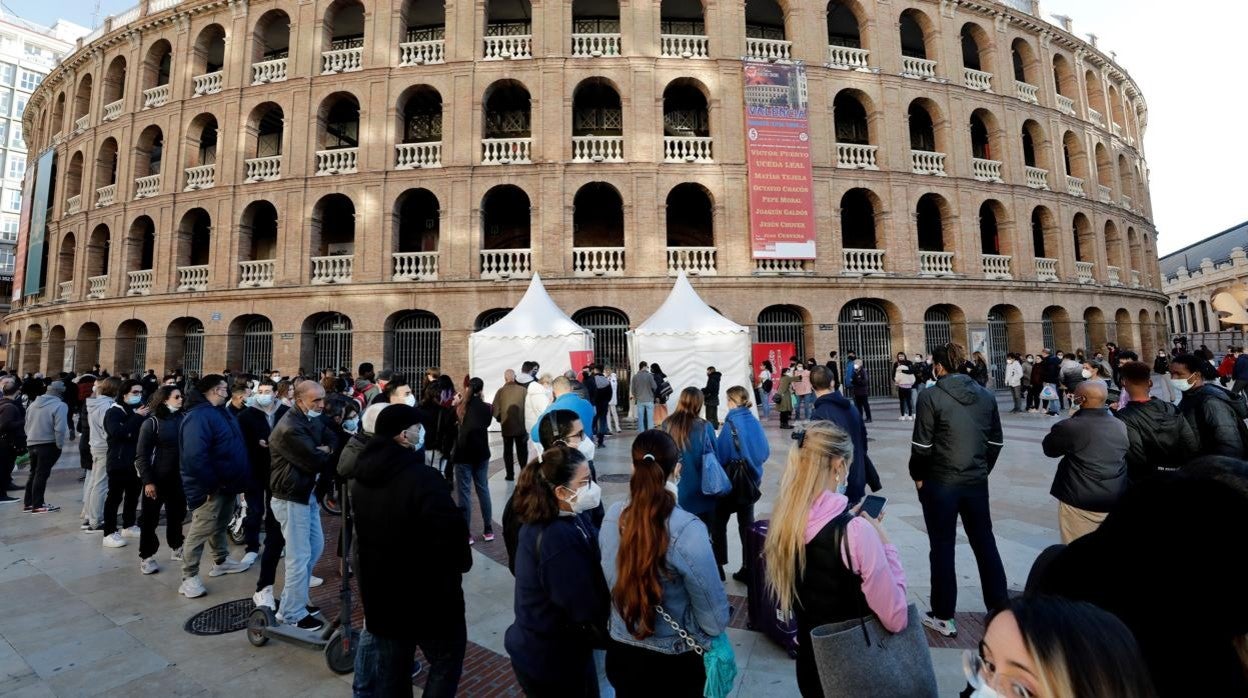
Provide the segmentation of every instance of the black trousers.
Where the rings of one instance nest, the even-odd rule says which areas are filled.
[[[503,453],[506,477],[510,480],[515,475],[514,464],[518,464],[521,469],[527,464],[528,437],[527,433],[515,436],[503,435],[504,445]]]
[[[899,407],[901,416],[914,416],[912,400],[912,389],[908,388],[898,388]]]
[[[12,477],[15,467],[16,454],[13,448],[5,441],[0,441],[0,488],[13,483]],[[0,490],[0,496],[4,495],[6,491]]]
[[[705,402],[704,407],[705,419],[710,422],[713,428],[717,430],[720,428],[720,422],[718,416],[718,402]]]
[[[159,550],[159,537],[157,533],[161,508],[165,507],[166,517],[166,543],[174,550],[182,547],[184,537],[182,529],[187,511],[187,505],[183,491],[180,473],[176,472],[155,481],[157,497],[145,499],[140,520],[140,532],[139,553],[141,559],[149,558]]]
[[[865,421],[872,421],[871,410],[868,396],[862,395],[854,395],[853,401]]]
[[[44,499],[47,480],[53,467],[61,455],[61,449],[54,444],[38,444],[29,446],[30,462],[30,473],[26,485],[24,501],[24,506],[37,507],[46,503]]]
[[[592,427],[598,445],[603,445],[608,428],[607,414],[610,408],[608,403],[595,404],[595,414]]]
[[[138,500],[143,487],[135,469],[131,466],[108,471],[108,492],[105,500],[102,525],[104,535],[110,535],[118,530],[116,523],[118,505],[122,505],[122,529],[129,528],[136,525]]]
[[[669,654],[612,641],[606,652],[606,668],[607,676],[619,698],[652,698],[657,695],[674,698],[701,698],[706,679],[702,658],[693,651]],[[663,622],[660,617],[657,622]]]
[[[738,508],[735,503],[731,502],[729,496],[718,500],[714,521],[707,524],[711,529],[712,547],[718,564],[722,566],[728,563],[727,548],[727,533],[729,517],[735,515],[737,519],[737,524],[742,553],[742,569],[749,569],[749,556],[746,549],[746,545],[750,529],[754,521],[754,505]]]
[[[540,679],[525,673],[512,662],[513,672],[526,698],[598,698],[599,692],[597,672],[591,654],[579,673],[570,661],[561,669],[561,675],[553,679]]]

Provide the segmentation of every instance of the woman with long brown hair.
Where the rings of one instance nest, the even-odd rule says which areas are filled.
[[[677,505],[675,493],[682,474],[679,449],[670,435],[657,430],[647,430],[634,439],[631,452],[633,468],[629,501],[615,503],[606,514],[600,536],[603,569],[613,597],[606,662],[607,676],[620,698],[663,696],[702,697],[706,677],[703,661],[695,647],[708,648],[714,638],[725,632],[730,611],[723,585],[716,577],[717,569],[706,526],[697,518]]]
[[[458,433],[453,453],[454,475],[459,504],[470,529],[472,508],[471,497],[474,488],[480,505],[483,524],[483,540],[489,542],[495,539],[492,527],[492,508],[488,482],[488,468],[491,455],[488,437],[488,429],[492,420],[491,408],[480,397],[485,385],[480,378],[472,378],[455,410],[458,424]],[[470,532],[469,545],[474,543]]]
[[[695,515],[713,530],[715,523],[716,498],[702,494],[701,461],[705,453],[715,449],[715,432],[710,423],[700,417],[703,406],[703,394],[697,387],[686,387],[680,394],[676,409],[671,415],[661,423],[660,429],[670,435],[680,451],[679,459],[683,467],[678,486],[678,502],[681,508]]]

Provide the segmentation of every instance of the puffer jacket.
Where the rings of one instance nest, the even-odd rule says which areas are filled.
[[[243,492],[250,480],[250,468],[240,427],[225,406],[215,407],[196,390],[186,390],[186,411],[179,429],[179,448],[183,486],[188,506],[192,510],[201,505],[210,496]]]
[[[163,417],[152,415],[143,420],[139,430],[134,464],[143,485],[156,484],[171,478],[180,476],[180,462],[178,445],[179,429],[185,413],[177,412]]]
[[[322,419],[309,417],[296,406],[290,409],[275,426],[270,435],[269,444],[271,459],[270,485],[272,497],[301,504],[308,503],[318,475],[325,470],[335,449],[336,439]],[[320,450],[320,446],[328,446],[328,452]]]
[[[1108,512],[1125,491],[1128,483],[1125,457],[1128,449],[1128,436],[1125,424],[1115,419],[1107,408],[1082,408],[1071,417],[1054,424],[1049,434],[1043,439],[1043,451],[1047,457],[1060,457],[1050,494],[1067,505],[1092,512]]]
[[[1248,405],[1242,395],[1237,397],[1219,386],[1207,383],[1199,387],[1189,389],[1183,395],[1179,408],[1196,433],[1199,441],[1199,455],[1222,455],[1243,459],[1248,453],[1248,429],[1243,420],[1248,417]]]
[[[1187,462],[1198,452],[1199,444],[1195,432],[1176,406],[1169,402],[1151,397],[1147,402],[1129,402],[1116,412],[1115,416],[1126,424],[1129,441],[1127,456],[1128,476],[1134,483],[1155,474],[1159,470],[1175,470]]]
[[[132,407],[115,401],[104,414],[104,423],[107,440],[107,472],[114,472],[134,467],[139,431],[145,417],[136,413]]]
[[[940,378],[935,386],[919,392],[909,468],[912,479],[918,481],[932,479],[947,485],[960,486],[984,483],[995,464],[1004,443],[997,402],[991,393],[965,374],[951,374]]]

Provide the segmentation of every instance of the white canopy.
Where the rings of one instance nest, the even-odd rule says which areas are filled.
[[[684,387],[701,388],[707,384],[706,368],[713,365],[721,374],[719,410],[721,417],[727,413],[726,389],[740,384],[752,393],[750,374],[751,341],[749,329],[721,315],[704,302],[681,272],[666,300],[652,316],[628,334],[631,357],[635,363],[659,364],[674,390],[667,406],[673,410]]]
[[[534,274],[526,292],[514,309],[496,323],[469,336],[469,375],[481,378],[485,384],[484,400],[491,400],[495,391],[502,385],[504,371],[509,368],[519,371],[523,362],[530,360],[539,362],[542,372],[556,376],[572,368],[569,352],[591,350],[593,334],[576,323],[558,307],[545,290],[538,275]]]

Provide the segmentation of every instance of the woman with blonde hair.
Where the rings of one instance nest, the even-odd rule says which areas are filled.
[[[810,639],[811,630],[817,626],[860,618],[868,608],[891,633],[904,631],[908,618],[905,577],[897,550],[889,541],[879,520],[850,509],[843,493],[853,453],[852,439],[831,421],[817,421],[795,435],[773,511],[764,550],[769,587],[778,599],[782,613],[794,612],[798,626],[797,680],[802,695],[807,698],[823,696]]]

